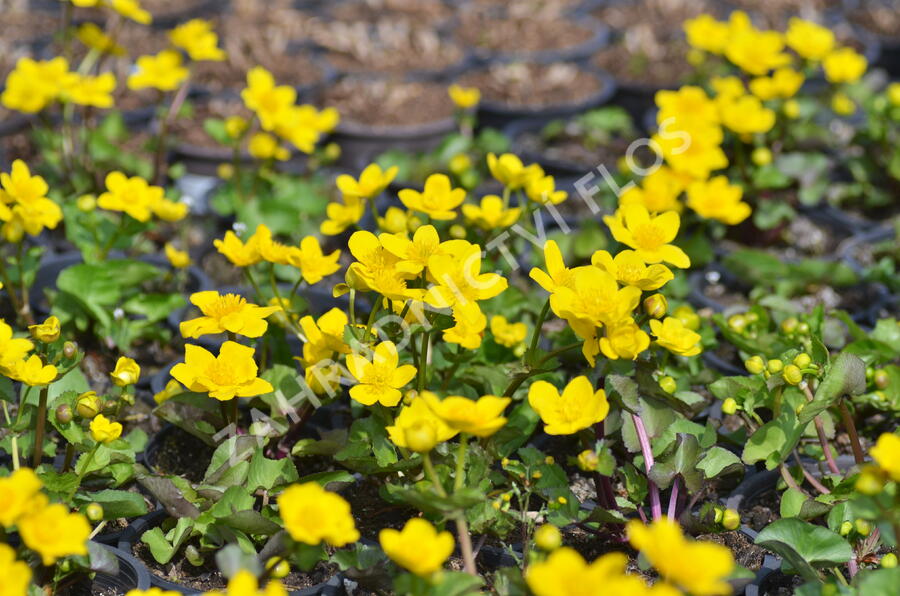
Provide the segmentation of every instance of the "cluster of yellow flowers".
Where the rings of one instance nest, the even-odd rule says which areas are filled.
[[[43,178],[36,175],[32,176],[28,167],[22,160],[14,160],[10,173],[0,173],[0,220],[3,224],[0,234],[9,242],[20,242],[25,233],[35,236],[41,233],[44,228],[54,229],[63,218],[62,210],[55,202],[47,197],[49,187]]]
[[[32,469],[20,468],[5,478],[0,478],[0,523],[6,531],[17,530],[25,546],[39,555],[44,566],[50,566],[67,556],[88,554],[87,544],[91,531],[90,524],[82,514],[70,512],[65,505],[57,503],[50,504],[46,495],[41,492],[42,483]],[[14,551],[6,544],[0,544],[0,571],[3,575],[4,587],[23,585],[21,590],[11,590],[9,594],[24,594],[32,573],[25,563],[16,561]]]
[[[30,386],[46,386],[57,378],[58,370],[53,364],[45,364],[39,355],[35,354],[28,355],[35,347],[33,342],[27,339],[14,337],[13,330],[4,320],[0,319],[0,374],[24,383]],[[59,337],[60,330],[58,318],[50,317],[44,324],[32,326],[31,329],[35,336],[48,343]]]
[[[627,594],[631,596],[679,596],[684,593],[700,596],[713,596],[731,594],[733,590],[725,580],[736,566],[729,549],[714,543],[697,542],[686,539],[677,523],[667,519],[660,519],[647,526],[635,520],[628,524],[629,540],[659,572],[662,580],[649,587],[639,576],[626,573],[627,557],[621,553],[606,554],[589,564],[573,549],[566,547],[555,549],[546,559],[531,566],[526,573],[526,580],[531,591],[537,596],[565,596],[589,593]]]
[[[14,70],[7,76],[5,88],[0,98],[0,102],[9,109],[31,114],[40,112],[56,101],[104,109],[112,107],[113,103],[112,93],[116,86],[115,75],[107,72],[96,76],[86,75],[70,71],[68,61],[63,57],[56,57],[50,60],[35,60],[24,56],[18,61]]]
[[[152,185],[139,176],[127,177],[123,172],[115,171],[108,174],[105,179],[106,191],[97,198],[96,204],[101,208],[111,211],[122,212],[136,220],[145,223],[154,215],[165,221],[173,222],[180,221],[188,214],[188,204],[170,200],[165,197],[165,190],[161,187]]]
[[[295,88],[285,85],[277,85],[272,74],[260,65],[247,72],[247,87],[241,91],[241,96],[246,107],[253,112],[262,130],[250,138],[249,150],[253,156],[259,159],[271,159],[286,160],[290,153],[280,145],[278,138],[288,142],[302,152],[311,154],[318,140],[337,126],[340,117],[336,109],[330,108],[319,110],[308,104],[296,104],[297,93]],[[250,122],[239,116],[232,116],[226,122],[226,129],[231,138],[239,142],[249,130]]]

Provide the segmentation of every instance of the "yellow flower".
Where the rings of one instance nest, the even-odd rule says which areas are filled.
[[[350,389],[351,398],[369,407],[377,402],[385,406],[394,406],[398,404],[402,396],[400,389],[410,382],[417,373],[417,368],[410,364],[399,365],[399,358],[396,346],[393,342],[387,341],[381,343],[374,349],[372,362],[358,354],[347,354],[347,368],[359,383]]]
[[[29,326],[29,331],[34,339],[43,343],[51,343],[56,341],[60,335],[60,320],[55,316],[50,316],[41,324]]]
[[[598,344],[600,350],[604,355],[613,360],[621,358],[635,360],[637,356],[649,347],[650,339],[648,335],[629,318],[615,324],[606,326],[604,337],[600,338]],[[593,363],[592,358],[587,359]]]
[[[573,283],[570,287],[559,287],[550,295],[550,304],[553,312],[567,321],[577,335],[583,339],[589,339],[595,336],[595,327],[619,323],[631,314],[640,300],[641,292],[639,288],[628,286],[620,289],[614,277],[605,270],[593,266],[578,268],[575,272]]]
[[[412,290],[407,287],[407,278],[412,277],[399,271],[396,267],[400,259],[385,248],[379,238],[367,231],[356,231],[350,238],[348,244],[351,254],[358,260],[349,266],[345,277],[349,286],[360,291],[376,291],[391,300],[404,301],[412,296],[420,300],[425,291],[420,289]]]
[[[479,89],[474,87],[464,87],[457,84],[451,84],[448,90],[448,93],[451,99],[456,106],[461,109],[468,109],[478,104],[481,98],[481,93]]]
[[[136,384],[139,380],[141,371],[140,367],[133,359],[126,357],[120,357],[117,361],[115,369],[110,375],[114,384],[119,387],[123,387]]]
[[[256,576],[251,572],[244,570],[240,570],[229,580],[226,592],[214,591],[207,592],[202,596],[288,596],[288,593],[281,582],[277,580],[269,580],[265,588],[261,590]],[[152,593],[155,588],[151,588],[151,592],[148,596],[177,596],[177,593],[165,592],[161,594]]]
[[[79,26],[76,33],[76,37],[86,46],[104,53],[108,53],[117,56],[124,56],[127,52],[121,45],[117,44],[113,38],[105,34],[97,24],[88,22]]]
[[[199,308],[203,316],[180,323],[180,330],[183,337],[196,339],[204,335],[217,334],[228,332],[252,338],[262,337],[269,325],[264,319],[280,309],[276,306],[262,307],[248,302],[244,297],[234,294],[221,295],[215,291],[196,292],[190,296],[190,302]]]
[[[891,105],[896,106],[900,106],[900,83],[896,82],[889,84],[886,90],[886,94]]]
[[[428,272],[437,285],[431,286],[426,295],[426,302],[438,308],[446,308],[458,303],[475,302],[492,298],[503,292],[508,286],[508,280],[496,273],[481,273],[482,257],[481,248],[476,245],[469,245],[455,255],[437,254],[430,256],[428,264]]]
[[[0,318],[0,372],[8,373],[11,368],[18,362],[22,360],[34,347],[33,343],[29,340],[25,339],[13,338],[13,329]]]
[[[164,199],[164,188],[148,184],[146,180],[138,176],[129,178],[121,172],[113,171],[106,176],[105,182],[107,191],[100,195],[97,200],[98,206],[107,210],[123,212],[141,222],[147,222],[151,217],[154,207]]]
[[[475,400],[460,396],[448,396],[442,400],[432,393],[423,393],[421,397],[432,411],[452,429],[479,437],[487,437],[492,435],[505,425],[507,419],[501,415],[510,402],[510,398],[488,395]]]
[[[184,219],[187,215],[189,208],[187,204],[173,201],[164,198],[152,204],[151,209],[156,216],[165,221],[174,222]]]
[[[684,537],[678,524],[664,517],[647,526],[635,519],[628,523],[627,531],[631,544],[641,552],[659,572],[666,581],[673,583],[696,596],[711,596],[731,594],[732,590],[726,579],[734,568],[734,562],[731,552],[725,547],[715,543],[689,540]]]
[[[331,202],[327,205],[326,210],[327,219],[320,226],[320,233],[331,236],[341,234],[349,227],[358,223],[365,213],[365,203],[361,198],[354,195],[343,195],[342,199],[342,203],[335,202]]]
[[[28,468],[21,468],[4,478],[0,478],[0,524],[4,528],[9,529],[13,527],[22,516],[31,511],[35,499],[41,491],[42,483],[34,471]]]
[[[737,76],[729,75],[731,76],[718,76],[710,78],[710,83],[716,95],[716,99],[723,98],[732,98],[743,95],[746,92],[743,81]]]
[[[521,208],[505,208],[502,199],[495,195],[486,195],[480,200],[480,205],[468,204],[462,205],[462,212],[467,222],[475,225],[486,231],[508,227],[515,223],[519,219]]]
[[[803,84],[804,80],[803,74],[789,67],[783,67],[776,70],[771,77],[760,77],[752,79],[749,85],[752,93],[761,100],[769,100],[775,98],[781,98],[786,99],[794,96]]]
[[[67,60],[61,56],[48,61],[36,61],[30,58],[24,57],[19,59],[14,70],[7,76],[5,88],[0,99],[4,107],[26,113],[37,113],[54,101],[77,80],[77,75],[69,71]]]
[[[274,78],[270,72],[261,66],[255,66],[247,72],[247,87],[241,91],[241,96],[247,108],[256,113],[264,130],[270,131],[275,129],[280,118],[284,117],[294,105],[296,98],[296,90],[289,86],[276,86]]]
[[[702,88],[695,86],[684,86],[675,91],[669,90],[658,91],[655,95],[655,101],[659,109],[656,122],[662,123],[670,119],[674,119],[678,127],[690,130],[700,127],[715,125],[719,119],[715,103],[710,99]]]
[[[516,190],[524,187],[532,177],[544,175],[542,169],[536,164],[525,167],[520,158],[513,154],[508,153],[497,156],[493,153],[487,154],[487,161],[489,169],[493,177],[499,182],[511,190]]]
[[[629,596],[678,596],[679,591],[660,585],[650,590],[638,576],[624,573],[628,561],[627,556],[621,553],[608,553],[588,564],[578,552],[569,547],[562,547],[553,551],[545,560],[534,563],[527,570],[525,578],[529,588],[535,596],[580,596],[586,594],[603,594]]]
[[[682,321],[674,317],[667,317],[663,322],[653,319],[649,321],[651,331],[656,338],[659,345],[676,354],[683,356],[695,356],[702,351],[700,346],[701,336],[695,332],[685,327]]]
[[[578,376],[568,383],[561,394],[553,385],[545,381],[537,381],[530,386],[528,397],[529,405],[538,413],[545,425],[545,433],[552,435],[569,435],[591,426],[605,419],[609,411],[609,404],[603,389],[595,390],[586,376]]]
[[[290,264],[300,269],[303,279],[310,285],[316,284],[324,278],[337,272],[341,267],[338,261],[341,254],[341,250],[336,250],[327,256],[323,254],[318,238],[314,236],[306,236],[301,241],[299,250],[291,253],[289,259]]]
[[[555,186],[555,179],[549,175],[544,176],[537,165],[529,166],[535,168],[534,173],[527,180],[525,184],[525,190],[526,194],[530,200],[543,205],[550,204],[557,205],[565,201],[568,197],[568,192],[563,190],[557,190]]]
[[[172,91],[176,89],[188,78],[189,72],[187,68],[183,66],[181,54],[173,50],[164,50],[155,55],[147,55],[138,57],[136,63],[136,72],[130,75],[127,81],[128,87],[133,90],[138,90],[146,88],[153,88],[162,91]]]
[[[217,47],[218,37],[212,29],[211,23],[202,19],[193,19],[172,29],[168,34],[169,38],[173,45],[186,51],[191,59],[195,61],[221,61],[225,59],[226,55],[224,51]]]
[[[185,345],[185,362],[176,364],[171,371],[172,376],[192,392],[208,393],[210,397],[222,401],[227,401],[237,397],[253,397],[275,391],[269,382],[257,376],[258,368],[254,359],[254,349],[231,341],[226,341],[221,346],[219,355],[215,356],[200,346],[189,344]]]
[[[788,28],[785,34],[785,39],[788,46],[804,58],[817,61],[822,59],[833,50],[835,42],[835,36],[829,29],[813,22],[794,17],[790,19]]]
[[[687,205],[703,218],[717,220],[728,225],[737,225],[746,219],[751,213],[751,207],[746,203],[742,202],[742,187],[738,185],[732,185],[726,176],[717,176],[708,180],[694,182],[688,188],[687,192],[688,196]]]
[[[32,355],[26,360],[21,360],[15,363],[9,372],[9,376],[16,380],[31,386],[44,386],[49,384],[55,380],[57,375],[57,368],[50,364],[44,365],[40,357],[36,355]]]
[[[645,291],[650,291],[658,289],[674,278],[674,274],[665,265],[655,264],[647,266],[634,250],[623,250],[614,257],[608,252],[604,250],[598,250],[592,256],[592,265],[610,273],[621,284],[637,287]]]
[[[278,135],[291,143],[301,152],[309,154],[313,152],[322,134],[329,132],[334,129],[339,120],[339,113],[333,108],[327,108],[320,111],[307,104],[296,106],[287,106],[281,112],[274,115],[275,121],[274,132]]]
[[[295,484],[287,488],[277,499],[280,515],[289,534],[296,541],[311,545],[317,545],[324,541],[332,547],[341,547],[359,539],[359,533],[356,529],[349,503],[337,494],[327,491],[314,481],[300,485]]]
[[[722,54],[728,44],[730,33],[728,24],[718,21],[709,14],[701,14],[695,18],[686,20],[683,26],[689,44],[693,47],[715,54]]]
[[[176,380],[170,379],[162,391],[154,394],[153,398],[156,404],[161,404],[175,396],[185,392],[185,388]]]
[[[384,216],[377,218],[379,228],[388,233],[397,234],[404,233],[410,230],[409,224],[410,220],[411,212],[397,207],[391,206],[387,208]]]
[[[753,95],[746,95],[721,105],[722,117],[722,123],[731,130],[739,134],[767,133],[775,124],[775,112],[763,105],[759,98]]]
[[[430,409],[422,397],[416,397],[408,405],[403,407],[400,413],[396,418],[393,425],[386,427],[390,440],[399,447],[420,453],[428,452],[438,444],[454,437],[459,432],[451,428]],[[422,392],[423,397],[427,393],[431,396],[430,392]]]
[[[674,212],[668,212],[652,217],[644,207],[637,205],[628,205],[620,208],[614,216],[605,216],[604,221],[616,240],[634,249],[639,257],[649,264],[667,262],[679,268],[690,268],[690,259],[684,251],[670,243],[676,238],[680,223],[679,215]]]
[[[58,559],[73,555],[88,555],[87,543],[91,532],[91,526],[83,515],[69,512],[65,505],[59,504],[52,504],[36,509],[19,520],[17,526],[23,541],[27,547],[40,555],[44,566],[54,565]]]
[[[850,97],[846,93],[838,92],[833,95],[831,103],[832,110],[837,114],[842,115],[849,115],[855,112],[856,108],[856,105]]]
[[[900,437],[891,433],[884,433],[879,436],[875,446],[870,449],[870,453],[873,459],[884,472],[895,482],[900,482]]]
[[[115,74],[107,72],[96,76],[78,76],[77,80],[66,91],[66,98],[75,104],[105,109],[112,107],[114,103],[112,93],[116,86]]]
[[[508,347],[513,348],[520,344],[524,341],[527,334],[527,325],[521,322],[517,323],[509,323],[505,317],[501,315],[496,315],[492,317],[490,322],[491,332],[496,342],[501,345]]]
[[[398,170],[398,166],[393,166],[384,171],[378,164],[372,164],[367,166],[361,173],[358,180],[349,175],[344,174],[339,176],[336,180],[336,184],[343,194],[361,198],[371,198],[383,192],[396,176]]]
[[[867,67],[867,61],[865,57],[861,55],[851,48],[841,48],[831,52],[823,59],[823,66],[826,77],[831,83],[852,83],[858,81],[865,72]]]
[[[545,263],[547,270],[546,272],[536,267],[531,269],[528,275],[546,291],[552,293],[561,287],[571,287],[574,282],[574,275],[575,269],[570,269],[566,267],[560,250],[557,244],[554,240],[546,240],[543,250]]]
[[[431,523],[422,518],[414,518],[407,521],[401,531],[390,528],[382,529],[379,533],[379,542],[386,555],[397,564],[418,576],[427,577],[438,571],[454,550],[454,540],[452,535],[446,531],[438,532]]]
[[[46,196],[49,188],[45,180],[38,175],[32,176],[26,163],[18,159],[13,162],[10,173],[0,173],[0,221],[4,221],[3,235],[9,242],[18,242],[26,231],[30,235],[38,235],[45,226],[53,230],[62,219],[62,212],[58,205]]]
[[[395,266],[398,272],[412,276],[417,276],[425,269],[431,256],[437,254],[447,254],[446,247],[442,247],[439,236],[434,226],[426,225],[419,227],[414,234],[412,240],[408,239],[404,234],[383,234],[379,236],[379,240],[384,248],[399,259]]]
[[[122,425],[117,422],[113,422],[108,419],[102,414],[99,414],[91,420],[90,426],[90,430],[92,438],[99,443],[109,443],[116,440],[121,436],[123,429]]]
[[[191,259],[188,252],[179,250],[171,243],[165,243],[164,250],[165,254],[170,264],[177,269],[182,269],[188,267],[191,263]]]
[[[277,138],[270,134],[263,132],[259,132],[251,136],[248,146],[248,151],[254,158],[262,160],[275,159],[281,161],[287,161],[290,157],[290,153],[287,148],[281,146]]]
[[[138,23],[145,25],[149,25],[152,21],[152,15],[146,10],[141,7],[139,0],[111,0],[112,8],[121,15]]]
[[[233,231],[228,231],[222,240],[215,239],[213,243],[217,250],[222,254],[234,265],[238,267],[246,267],[254,265],[258,263],[262,260],[255,237],[251,237],[245,244]]]
[[[707,178],[712,171],[724,168],[728,165],[728,160],[720,145],[723,139],[723,134],[719,126],[707,126],[702,128],[689,131],[668,127],[665,135],[656,134],[651,137],[651,146],[662,155],[669,166],[678,174],[683,174],[695,179]]]
[[[643,179],[640,186],[634,185],[627,188],[619,197],[619,205],[638,204],[642,205],[650,212],[657,213],[667,211],[682,211],[682,206],[678,199],[686,184],[685,176],[678,174],[664,164]]]
[[[350,350],[343,338],[345,328],[349,322],[346,314],[340,308],[332,308],[316,321],[309,314],[300,319],[299,324],[305,337],[305,342],[303,348],[303,360],[309,365],[331,357],[336,353],[348,354]]]
[[[30,569],[26,563],[21,561],[16,560],[16,555],[15,550],[6,544],[0,544],[0,575],[3,579],[3,585],[0,589],[0,593],[4,596],[24,596],[28,593],[32,574]]]
[[[431,218],[437,220],[453,220],[456,216],[455,209],[466,200],[466,189],[458,188],[454,189],[449,178],[444,174],[432,174],[427,178],[422,192],[411,189],[400,190],[398,194],[400,201],[410,210],[426,213]]]
[[[770,70],[789,64],[791,60],[790,55],[783,53],[784,45],[784,38],[780,33],[773,31],[760,31],[753,29],[747,29],[733,36],[729,41],[725,51],[726,57],[733,63],[749,74],[757,76],[763,75]]]
[[[476,302],[457,302],[452,309],[452,315],[455,325],[444,330],[442,337],[446,342],[456,344],[468,350],[475,350],[479,348],[482,342],[484,331],[487,325],[487,319]]]

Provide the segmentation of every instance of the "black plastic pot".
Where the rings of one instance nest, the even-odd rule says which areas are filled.
[[[105,593],[104,590],[123,594],[135,589],[146,590],[152,586],[149,572],[143,564],[126,551],[106,544],[100,545],[114,555],[118,563],[118,572],[112,573],[98,572],[91,581],[87,594]],[[74,591],[77,595],[78,588]]]
[[[195,18],[209,19],[222,14],[230,10],[231,0],[204,0],[195,5],[184,8],[162,16],[153,15],[152,27],[159,29],[170,29],[182,23]]]
[[[118,549],[127,553],[132,552],[133,546],[139,542],[143,533],[162,524],[169,516],[165,510],[160,510],[137,520],[127,528],[125,534],[118,545]],[[344,594],[343,583],[343,577],[340,573],[325,582],[305,589],[289,592],[289,596],[338,596]],[[197,595],[202,593],[198,590],[167,581],[156,575],[144,565],[138,561],[136,561],[148,575],[148,581],[151,586],[187,595]]]
[[[868,265],[860,261],[858,252],[861,247],[872,244],[883,242],[896,237],[896,229],[892,226],[887,226],[866,231],[862,231],[843,244],[839,255],[843,261],[857,273],[862,274]]]
[[[841,21],[850,24],[858,30],[864,31],[878,42],[880,51],[873,60],[866,51],[866,56],[872,66],[886,70],[890,78],[897,78],[900,74],[900,32],[893,36],[886,36],[866,28],[861,24],[855,23],[850,16],[853,11],[865,4],[865,0],[844,0],[837,3],[842,10],[837,10],[833,16],[834,20]],[[886,1],[885,6],[890,6]]]
[[[498,129],[502,129],[510,125],[517,120],[525,119],[531,122],[536,126],[543,126],[553,120],[571,117],[575,115],[606,104],[610,102],[616,92],[617,86],[613,77],[604,71],[592,68],[584,68],[587,72],[591,73],[600,81],[600,89],[593,95],[574,103],[566,102],[551,105],[539,106],[518,106],[501,103],[484,97],[478,107],[478,121],[480,127],[490,127]]]

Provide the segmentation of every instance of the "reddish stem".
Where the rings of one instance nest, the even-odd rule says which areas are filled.
[[[645,466],[645,470],[648,477],[648,489],[650,497],[652,516],[654,521],[658,520],[662,518],[662,511],[659,490],[655,483],[650,479],[649,475],[654,462],[650,441],[641,417],[637,414],[632,414],[632,418],[640,444]]]

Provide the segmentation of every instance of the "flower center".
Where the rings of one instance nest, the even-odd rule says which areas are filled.
[[[664,237],[662,231],[658,226],[649,223],[639,226],[633,233],[634,240],[640,249],[653,250],[664,244]]]
[[[220,318],[232,313],[241,311],[246,303],[246,299],[240,295],[232,294],[227,294],[219,297],[217,301],[210,305],[208,315],[215,318]]]

